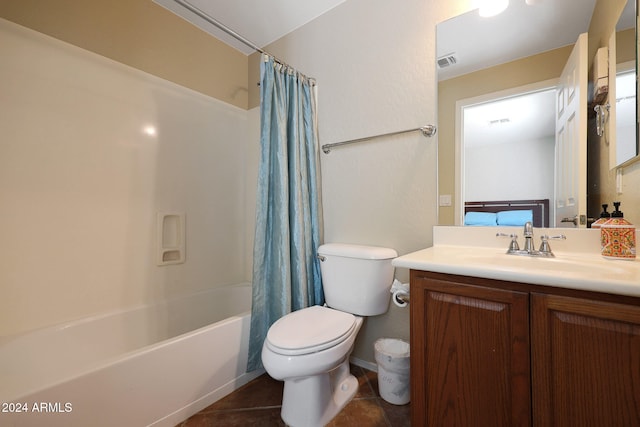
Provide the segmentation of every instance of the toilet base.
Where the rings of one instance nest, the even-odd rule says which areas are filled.
[[[349,362],[347,357],[339,366],[329,372],[317,375],[285,381],[281,414],[282,419],[288,426],[297,427],[321,427],[328,423],[349,403],[358,391],[358,380],[350,373]]]

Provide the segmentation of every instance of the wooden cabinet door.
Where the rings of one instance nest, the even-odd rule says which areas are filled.
[[[529,298],[527,293],[478,286],[425,277],[421,273],[412,275],[411,290],[411,312],[412,426],[483,426],[531,426],[530,364],[529,347]]]
[[[533,414],[534,424],[541,426],[599,426],[640,426],[640,307],[561,296],[541,294],[532,294],[532,327],[531,342],[532,350]]]

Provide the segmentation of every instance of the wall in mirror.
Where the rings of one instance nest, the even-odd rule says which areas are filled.
[[[609,116],[611,123],[609,123],[610,129],[615,128],[615,144],[611,144],[610,154],[610,159],[614,159],[614,168],[624,164],[638,155],[638,148],[636,136],[636,77],[635,62],[631,62],[632,68],[623,63],[616,64],[618,67],[615,76],[615,103],[610,104],[611,110]]]
[[[638,140],[636,136],[637,119],[636,108],[636,98],[637,84],[636,80],[635,31],[635,0],[627,0],[625,7],[619,17],[614,32],[610,35],[608,43],[608,96],[595,106],[596,114],[596,133],[610,149],[609,164],[610,168],[615,168],[627,163],[638,156]]]
[[[637,21],[637,12],[635,8],[635,0],[627,0],[622,12],[608,19],[614,22],[608,26],[602,26],[599,34],[589,39],[601,40],[600,44],[609,48],[610,61],[609,62],[610,90],[605,103],[609,105],[609,115],[602,130],[602,135],[598,135],[596,122],[591,128],[588,157],[590,170],[588,187],[589,191],[589,207],[591,212],[597,213],[603,204],[611,205],[613,201],[620,201],[626,218],[635,224],[640,224],[640,168],[638,145],[637,83],[637,61],[636,54],[637,38],[634,26]],[[635,82],[630,90],[625,84],[626,79]]]
[[[464,106],[478,108],[493,99],[513,98],[524,93],[531,96],[553,91],[574,43],[581,32],[589,32],[589,68],[599,44],[607,45],[609,40],[603,34],[613,32],[613,24],[608,22],[621,16],[625,0],[613,0],[620,3],[617,12],[611,13],[611,0],[582,0],[562,2],[542,2],[549,10],[539,10],[540,17],[533,13],[535,6],[527,6],[524,1],[513,0],[502,16],[481,19],[475,10],[437,25],[437,52],[438,58],[439,194],[452,196],[453,206],[441,206],[439,212],[440,224],[464,224],[465,195],[475,199],[491,200],[550,199],[552,211],[554,206],[552,158],[549,153],[550,139],[555,139],[555,127],[545,118],[556,112],[555,102],[531,113],[531,119],[521,133],[513,129],[519,123],[499,114],[484,119],[484,129],[477,127],[465,139],[472,143],[470,148],[460,143],[472,118],[466,117]],[[627,207],[628,218],[638,217],[640,223],[640,204],[624,200],[624,194],[606,194],[599,190],[610,185],[599,178],[601,170],[602,153],[594,154],[592,145],[598,145],[600,141],[593,142],[595,119],[592,111],[587,125],[589,129],[587,179],[583,191],[587,193],[586,216],[597,216],[602,199],[618,196]],[[625,185],[632,185],[638,178],[635,166],[625,167]],[[473,142],[480,134],[494,146],[473,147]],[[546,45],[536,46],[542,34],[550,35]],[[632,63],[635,64],[635,32],[632,27],[633,38]],[[510,110],[520,113],[529,108],[517,107]],[[511,136],[505,139],[503,135],[510,128]],[[632,9],[632,23],[635,23],[635,13]],[[499,23],[500,19],[507,21],[504,27]],[[492,136],[488,128],[497,132]],[[503,193],[495,192],[501,186]],[[561,226],[574,226],[570,223]],[[626,52],[622,57],[628,59]]]

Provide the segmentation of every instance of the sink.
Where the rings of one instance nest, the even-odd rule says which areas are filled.
[[[439,226],[434,229],[433,246],[395,258],[392,264],[396,267],[451,274],[557,287],[561,287],[640,297],[640,259],[630,260],[614,260],[605,258],[600,255],[600,234],[597,230],[585,229],[563,229],[562,233],[566,235],[566,240],[554,241],[552,247],[555,257],[537,257],[513,255],[506,254],[508,241],[494,238],[497,230],[493,227],[465,227]],[[535,237],[551,231],[546,230],[535,230]],[[511,233],[511,229],[504,229],[505,234]]]
[[[539,269],[546,271],[563,274],[572,274],[578,270],[583,274],[592,275],[603,275],[608,276],[620,274],[624,274],[626,269],[623,263],[630,261],[609,260],[599,256],[585,255],[578,256],[567,254],[556,254],[556,257],[538,257],[522,255],[511,255],[504,252],[496,252],[492,250],[479,250],[475,247],[473,251],[463,250],[459,256],[463,261],[486,264],[492,268]]]
[[[604,258],[598,254],[588,254],[557,251],[554,258],[509,255],[504,248],[441,245],[438,245],[394,259],[393,266],[443,273],[534,284],[630,295],[640,297],[640,260],[612,260]]]

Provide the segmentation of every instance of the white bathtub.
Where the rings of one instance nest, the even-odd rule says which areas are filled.
[[[89,318],[4,339],[0,344],[0,426],[106,426],[173,426],[261,374],[262,372],[245,373],[246,367],[250,318],[251,285],[243,284],[202,292],[156,305]]]

